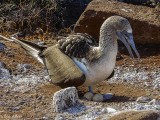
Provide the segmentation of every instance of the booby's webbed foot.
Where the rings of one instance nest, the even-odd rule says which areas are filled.
[[[107,101],[105,100],[110,100],[113,96],[113,94],[112,93],[100,94],[94,94],[91,86],[87,87],[89,88],[89,93],[88,91],[85,95],[84,93],[84,97],[83,95],[84,99],[91,101],[100,102]]]
[[[102,94],[94,94],[90,92],[86,92],[88,93],[85,93],[83,97],[84,97],[84,99],[91,101],[97,102],[101,102],[112,99],[113,95],[112,93]]]
[[[111,93],[105,93],[107,94],[103,94],[103,101],[109,100],[113,98],[113,94]]]

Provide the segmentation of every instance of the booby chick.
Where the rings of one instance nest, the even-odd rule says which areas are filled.
[[[56,57],[56,55],[54,52],[53,48],[40,47],[40,46],[34,44],[27,41],[19,40],[18,40],[13,37],[10,38],[12,39],[22,45],[22,46],[28,53],[34,57],[39,61],[44,64],[47,68],[51,77],[52,76],[58,80],[61,78],[61,74],[63,74],[67,75],[67,76],[62,84],[68,86],[66,85],[71,86],[66,83],[71,80],[69,78],[73,76],[76,72],[69,73],[70,75],[66,74],[70,67],[69,65],[67,66],[68,62],[66,61],[72,61],[78,69],[82,72],[83,76],[81,79],[76,79],[76,80],[72,82],[72,86],[79,86],[83,84],[84,85],[89,87],[89,93],[93,94],[94,95],[91,86],[96,84],[104,80],[109,77],[113,72],[114,67],[115,67],[117,51],[118,51],[117,39],[118,39],[123,42],[126,47],[128,50],[131,57],[135,57],[134,56],[132,52],[133,49],[138,58],[140,57],[140,56],[136,48],[133,38],[131,25],[127,19],[119,16],[112,16],[105,20],[100,29],[99,43],[98,45],[94,44],[94,41],[92,37],[86,34],[79,33],[68,35],[68,37],[64,37],[60,39],[56,45],[57,49],[61,51],[59,55],[59,57],[63,56],[64,55],[68,57],[63,60],[60,58]],[[50,49],[52,49],[53,50],[46,54],[42,54],[46,51]],[[98,96],[104,99],[105,101],[105,94]],[[68,69],[63,70],[64,65],[65,66],[69,67],[68,68]],[[47,61],[48,57],[49,56],[51,61]],[[60,71],[60,75],[56,73]],[[81,84],[76,84],[77,82]],[[92,98],[88,98],[91,99],[94,97],[93,95]],[[46,66],[46,60],[47,64]],[[55,61],[53,60],[56,59]]]

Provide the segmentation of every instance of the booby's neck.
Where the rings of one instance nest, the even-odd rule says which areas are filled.
[[[99,57],[93,61],[91,61],[87,66],[88,70],[89,71],[85,72],[86,77],[86,81],[85,81],[84,85],[92,85],[97,83],[109,77],[113,71],[113,70],[115,66],[117,52],[118,46],[117,48],[116,31],[110,26],[102,25],[100,32],[99,45],[98,47],[94,47],[94,48],[92,52],[97,54],[99,54]]]
[[[102,25],[100,29],[99,44],[99,46],[102,51],[105,50],[105,51],[109,49],[114,48],[114,46],[117,42],[116,38],[117,34],[116,36],[116,30],[113,25],[114,24],[110,24],[110,22],[106,21],[102,24]]]
[[[116,48],[117,46],[117,39],[116,30],[112,24],[108,24],[110,23],[107,21],[105,21],[102,25],[100,29],[99,45],[99,50],[103,53],[107,53],[112,51],[118,48]]]

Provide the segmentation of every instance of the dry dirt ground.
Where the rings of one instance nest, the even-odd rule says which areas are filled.
[[[108,107],[112,107],[117,110],[130,109],[135,107],[137,97],[142,96],[147,96],[152,99],[155,98],[160,100],[160,87],[155,88],[155,84],[160,84],[160,77],[159,73],[160,69],[160,49],[159,45],[138,45],[138,51],[140,52],[141,58],[140,60],[133,60],[129,57],[127,52],[125,50],[121,50],[122,59],[116,62],[115,75],[111,80],[105,81],[99,84],[94,87],[94,92],[99,93],[112,93],[115,95],[111,100],[99,103],[95,102],[87,101],[82,99],[83,94],[87,91],[87,87],[79,87],[78,89],[80,100],[85,106],[89,106],[90,107],[79,110],[78,114],[74,114],[72,115],[68,113],[64,114],[58,114],[53,111],[52,104],[52,97],[55,92],[62,89],[50,83],[46,72],[45,71],[43,66],[38,63],[28,55],[25,52],[20,46],[15,43],[8,42],[1,40],[0,42],[4,42],[8,49],[6,53],[0,51],[0,61],[5,63],[10,71],[14,77],[9,80],[1,80],[0,83],[0,119],[53,119],[58,116],[66,119],[73,119],[78,118],[80,119],[93,117],[94,118],[102,117],[105,113],[98,112],[103,108]],[[21,73],[17,72],[17,65],[20,63],[25,63],[33,65],[26,73]],[[20,74],[22,75],[18,79],[20,80],[14,79]],[[93,112],[96,108],[96,116]],[[127,72],[131,75],[126,75]],[[31,82],[28,81],[32,78]],[[7,55],[11,53],[13,55]],[[22,79],[26,77],[28,79]],[[86,113],[81,112],[86,111]],[[88,114],[88,116],[84,115]],[[130,74],[135,73],[132,75]]]

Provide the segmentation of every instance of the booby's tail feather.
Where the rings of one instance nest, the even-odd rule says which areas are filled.
[[[19,40],[15,38],[12,36],[10,39],[4,36],[0,35],[0,39],[1,38],[8,41],[15,42],[19,44],[25,49],[27,53],[33,57],[41,63],[44,64],[42,58],[40,56],[41,52],[47,47],[43,46],[40,46],[34,43],[27,41],[23,40]]]
[[[42,58],[40,57],[40,53],[47,47],[43,46],[40,46],[34,43],[27,41],[23,40],[19,40],[13,37],[11,37],[12,41],[13,39],[14,41],[22,46],[22,48],[24,48],[29,55],[30,55],[41,63],[44,64]]]

